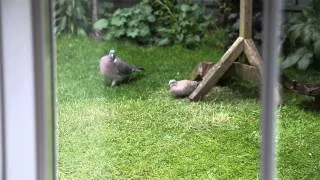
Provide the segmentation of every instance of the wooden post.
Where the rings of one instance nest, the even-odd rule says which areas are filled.
[[[241,0],[240,5],[240,36],[246,39],[248,38],[252,38],[252,0]],[[239,62],[243,63],[247,63],[246,57],[243,53],[239,58]]]
[[[252,38],[252,0],[241,0],[240,5],[240,36],[246,39],[251,38]]]
[[[196,90],[189,96],[189,99],[196,101],[202,99],[205,94],[210,90],[212,86],[214,86],[230,67],[232,64],[239,56],[243,51],[243,43],[244,39],[242,37],[238,37],[238,38],[228,50],[221,58],[218,63],[217,63],[209,70],[207,74],[198,86]]]
[[[246,56],[249,63],[250,64],[257,67],[259,70],[261,74],[262,72],[262,62],[263,64],[262,58],[259,53],[252,39],[245,39],[244,42],[244,52]]]

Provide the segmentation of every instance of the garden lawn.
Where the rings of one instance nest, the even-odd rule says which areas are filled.
[[[225,87],[215,87],[204,101],[195,103],[185,99],[173,99],[168,92],[168,80],[173,79],[182,79],[189,78],[193,68],[202,60],[218,60],[224,52],[215,42],[210,45],[204,45],[196,50],[188,50],[179,46],[162,48],[156,47],[138,47],[129,43],[107,42],[99,42],[85,38],[67,37],[59,37],[57,43],[58,141],[58,152],[59,178],[68,180],[73,179],[100,179],[259,179],[259,166],[260,160],[259,145],[260,105],[258,89],[256,85],[248,82],[235,82]],[[297,106],[297,102],[304,97],[288,94],[288,105],[281,107],[279,134],[279,176],[283,179],[301,179],[320,178],[320,165],[319,130],[320,121],[317,113],[303,111]],[[113,88],[103,86],[103,81],[98,70],[99,59],[112,48],[116,49],[120,56],[130,63],[142,66],[147,70],[143,73],[136,76],[136,80]]]

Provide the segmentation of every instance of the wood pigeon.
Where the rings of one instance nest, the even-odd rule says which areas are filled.
[[[182,80],[178,81],[174,80],[170,80],[169,83],[170,93],[175,97],[181,97],[179,98],[185,97],[189,95],[195,90],[199,83],[200,82],[189,80]]]
[[[100,72],[104,77],[105,83],[106,83],[108,79],[112,81],[111,87],[115,86],[117,83],[122,81],[129,77],[129,75],[133,73],[134,72],[139,72],[144,70],[144,68],[131,65],[127,64],[127,63],[116,56],[116,54],[115,50],[111,49],[108,55],[103,56],[100,60],[100,65],[99,63],[100,68]]]

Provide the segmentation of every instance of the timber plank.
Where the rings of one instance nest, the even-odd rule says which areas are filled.
[[[257,67],[259,69],[260,73],[260,76],[262,73],[262,65],[263,61],[262,58],[259,53],[255,45],[253,40],[251,39],[245,39],[244,42],[244,52],[246,56],[249,63],[250,64]]]
[[[243,51],[243,43],[244,39],[243,37],[239,37],[215,65],[209,70],[207,74],[195,90],[189,97],[190,100],[196,101],[202,99],[205,95],[219,80],[226,72],[230,67],[232,64],[239,56]]]

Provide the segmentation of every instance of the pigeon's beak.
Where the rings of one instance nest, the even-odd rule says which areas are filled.
[[[109,54],[109,55],[113,61],[115,59],[115,55],[112,53]]]
[[[174,85],[176,81],[174,80],[170,80],[168,84],[169,88],[170,88]]]

